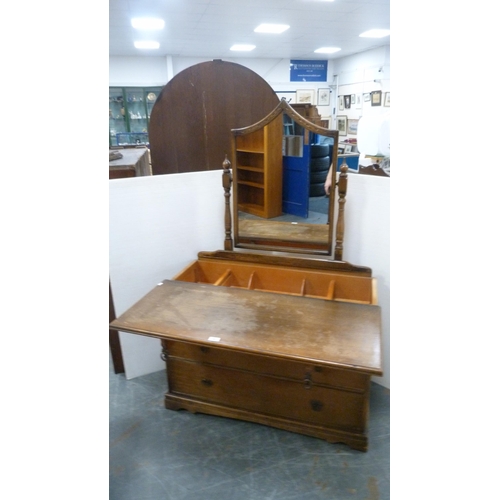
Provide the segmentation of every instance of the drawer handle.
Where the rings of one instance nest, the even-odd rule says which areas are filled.
[[[322,410],[324,405],[322,402],[315,400],[311,400],[310,404],[313,411],[320,411]]]
[[[203,379],[202,378],[201,383],[204,385],[208,387],[212,386],[213,385],[213,381],[209,379]]]
[[[200,347],[201,352],[206,353],[210,352],[209,351],[209,348],[204,346]]]
[[[311,374],[310,373],[306,373],[304,380],[304,385],[305,389],[310,389],[312,386]]]
[[[167,362],[168,356],[168,352],[166,348],[163,348],[161,353],[160,356],[163,361]]]

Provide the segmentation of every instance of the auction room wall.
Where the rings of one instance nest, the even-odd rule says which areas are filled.
[[[362,116],[387,114],[391,106],[386,106],[385,100],[386,94],[390,92],[390,46],[386,46],[346,58],[335,60],[332,69],[335,76],[335,83],[334,87],[337,93],[336,103],[337,111],[337,116],[346,116],[348,120],[361,118]],[[360,96],[361,100],[360,105],[354,104],[348,109],[340,109],[340,100],[346,95]],[[372,91],[382,91],[382,101],[380,106],[372,106],[368,99]],[[356,136],[348,133],[345,139],[356,138]],[[333,122],[332,128],[337,128],[337,123]]]
[[[336,110],[338,113],[337,98],[340,92],[350,92],[353,87],[357,91],[360,84],[362,90],[367,92],[378,89],[378,85],[370,85],[370,80],[377,78],[377,72],[380,67],[384,68],[384,89],[390,89],[390,50],[389,45],[352,56],[328,61],[327,82],[290,82],[290,59],[233,58],[224,60],[245,66],[264,78],[279,95],[295,102],[295,91],[302,89],[311,89],[315,91],[313,104],[317,105],[317,89],[322,88],[329,88],[331,92],[330,106],[318,106],[318,112],[325,118],[332,118],[331,126],[336,127],[334,120]],[[129,57],[115,56],[109,58],[109,86],[158,86],[165,85],[171,78],[190,66],[211,60],[206,58],[156,57]]]

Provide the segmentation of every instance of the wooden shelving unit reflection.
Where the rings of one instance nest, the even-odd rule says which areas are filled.
[[[238,196],[238,210],[265,218],[273,218],[282,214],[282,121],[280,116],[264,127],[254,132],[235,137],[234,177]]]

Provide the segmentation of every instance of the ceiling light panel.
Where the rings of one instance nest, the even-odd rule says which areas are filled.
[[[318,53],[322,53],[329,54],[337,52],[341,50],[340,48],[334,47],[322,47],[317,49],[313,52]]]
[[[254,31],[258,33],[269,33],[278,34],[282,33],[291,27],[289,25],[275,24],[268,24],[264,23],[256,27]]]
[[[362,33],[359,35],[360,37],[373,38],[382,38],[390,35],[390,30],[386,29],[373,29]]]
[[[255,49],[256,46],[255,45],[245,44],[235,44],[229,48],[232,51],[250,51],[254,49]]]

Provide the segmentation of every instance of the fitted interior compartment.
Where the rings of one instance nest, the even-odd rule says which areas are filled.
[[[350,275],[328,271],[321,271],[265,265],[230,262],[222,262],[197,260],[191,264],[173,278],[174,280],[195,283],[203,283],[221,286],[276,293],[331,300],[371,304],[377,304],[375,279],[371,277]]]

